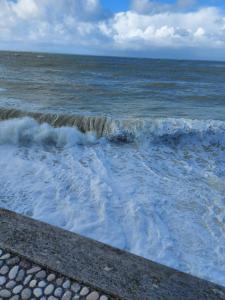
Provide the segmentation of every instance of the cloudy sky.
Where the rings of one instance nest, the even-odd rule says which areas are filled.
[[[210,59],[225,60],[225,0],[219,0],[119,0],[0,0],[0,50],[14,50],[58,52],[101,55],[137,56],[144,57]]]

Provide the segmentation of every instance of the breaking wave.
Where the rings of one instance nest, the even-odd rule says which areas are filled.
[[[95,134],[89,133],[85,134],[79,131],[75,128],[67,127],[55,128],[50,125],[46,123],[40,124],[35,120],[29,117],[23,117],[25,118],[18,119],[6,120],[1,122],[0,131],[0,144],[13,144],[26,145],[35,144],[47,146],[63,147],[68,146],[72,146],[75,144],[83,144],[94,143],[96,139]]]
[[[189,143],[201,142],[202,145],[225,145],[225,122],[216,120],[194,120],[181,118],[177,119],[173,118],[157,119],[113,119],[108,117],[73,115],[66,115],[46,113],[19,111],[21,110],[10,109],[0,108],[0,120],[6,122],[1,122],[0,133],[1,135],[0,142],[19,141],[27,142],[32,141],[39,142],[44,140],[48,143],[58,145],[66,144],[69,140],[71,142],[81,143],[93,141],[97,138],[105,137],[112,142],[127,143],[164,143],[168,144]]]
[[[106,118],[102,117],[83,116],[65,115],[53,114],[49,113],[31,112],[23,111],[14,109],[0,108],[0,120],[6,120],[14,118],[30,117],[34,119],[40,123],[47,123],[55,127],[64,127],[62,126],[71,127],[77,127],[81,132],[85,133],[90,131],[94,131],[98,136],[102,136],[106,122]]]
[[[0,206],[28,215],[32,217],[101,241],[178,269],[225,285],[224,267],[225,263],[225,228],[224,224],[225,216],[224,204],[225,184],[225,162],[224,158],[225,142],[225,122],[213,120],[198,120],[167,118],[163,119],[117,119],[101,117],[47,114],[27,112],[11,109],[0,109],[0,169],[5,171],[0,173]]]

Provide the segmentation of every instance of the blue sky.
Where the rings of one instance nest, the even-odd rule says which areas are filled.
[[[132,0],[101,0],[102,4],[105,8],[109,9],[115,12],[125,11],[129,9],[131,5]],[[225,7],[225,1],[223,0],[199,0],[198,2],[197,0],[195,7],[208,6],[216,6],[224,9]],[[171,4],[172,3],[176,3],[176,1],[174,0],[162,0],[161,3],[167,3]]]
[[[102,0],[101,2],[104,7],[109,9],[115,12],[125,11],[129,9],[130,4],[130,0],[116,0],[112,1],[106,0]]]
[[[163,58],[225,60],[225,1],[217,0],[90,0],[0,0],[0,50],[42,51],[102,55],[110,55],[144,57]]]

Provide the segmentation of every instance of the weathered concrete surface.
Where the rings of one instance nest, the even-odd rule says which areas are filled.
[[[14,252],[39,264],[71,278],[102,290],[116,297],[129,300],[184,299],[225,299],[225,288],[158,264],[145,259],[81,236],[17,214],[6,210],[0,209],[0,247]]]

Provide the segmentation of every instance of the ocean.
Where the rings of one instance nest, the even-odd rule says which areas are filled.
[[[27,53],[0,52],[0,206],[123,249],[155,261],[209,280],[225,286],[225,79],[225,62],[161,60]]]

